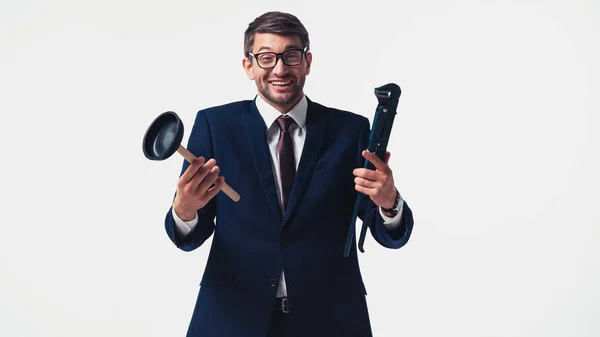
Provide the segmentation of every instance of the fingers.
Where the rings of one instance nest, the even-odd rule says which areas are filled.
[[[379,189],[377,188],[371,188],[356,184],[355,185],[355,190],[364,194],[371,197],[375,196],[377,194]]]
[[[380,179],[381,173],[376,171],[364,168],[355,168],[353,172],[354,176],[363,178],[364,179],[369,180],[373,180],[372,181]]]
[[[378,188],[382,186],[381,182],[380,182],[376,180],[371,180],[365,179],[361,177],[355,177],[354,181],[356,185],[367,188]]]
[[[386,160],[385,162],[378,157],[375,153],[372,153],[366,150],[363,150],[362,154],[364,158],[368,160],[374,165],[377,170],[381,170],[383,171],[388,170],[387,161],[389,158],[389,152],[386,152]]]
[[[195,175],[198,170],[203,166],[205,162],[205,158],[203,157],[198,157],[191,163],[179,179],[180,185],[183,185],[189,182]],[[184,186],[179,186],[182,187]]]
[[[208,189],[205,195],[206,200],[209,200],[215,197],[218,192],[220,191],[224,184],[224,177],[217,177],[214,183],[214,186]]]
[[[391,156],[390,152],[386,152],[383,160],[378,157],[375,153],[371,153],[367,151],[363,151],[362,155],[375,166],[375,170],[364,168],[358,168],[354,169],[353,173],[355,177],[355,190],[368,196],[377,204],[380,205],[388,200],[387,196],[389,191],[394,185],[392,172],[387,163]]]
[[[190,182],[191,186],[189,187],[195,191],[199,191],[199,187],[202,182],[216,165],[216,161],[214,159],[210,159],[201,167],[197,170],[194,176]]]
[[[203,179],[199,184],[197,189],[201,196],[205,194],[205,193],[215,182],[219,177],[218,176],[220,170],[218,166],[215,166],[216,162],[211,166],[210,167],[208,162],[206,165],[206,169],[203,169],[203,172],[208,170],[209,169],[210,169]],[[200,172],[199,171],[198,176],[200,176]]]
[[[200,194],[200,198],[215,181],[218,176],[219,169],[216,165],[216,161],[212,158],[206,162],[204,162],[204,158],[200,157],[193,161],[179,180],[178,185],[179,192],[188,195],[192,196]]]
[[[387,150],[384,162],[387,164],[389,163],[389,160],[391,156],[391,153],[388,151]]]
[[[178,182],[178,187],[174,203],[174,209],[180,217],[192,218],[194,213],[206,205],[221,189],[224,184],[224,178],[219,176],[220,169],[216,164],[216,160],[212,159],[205,162],[205,158],[199,157],[191,163],[184,173],[180,178]]]

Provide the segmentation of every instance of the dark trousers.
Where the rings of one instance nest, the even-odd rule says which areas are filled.
[[[274,308],[273,314],[267,335],[267,337],[287,337],[292,336],[289,330],[289,323],[291,311],[287,305],[287,299],[281,299],[277,298]]]

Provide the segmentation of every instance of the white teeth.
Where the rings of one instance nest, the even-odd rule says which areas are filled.
[[[274,85],[281,85],[279,86],[287,85],[291,83],[291,81],[283,82],[285,81],[272,81],[271,83]]]

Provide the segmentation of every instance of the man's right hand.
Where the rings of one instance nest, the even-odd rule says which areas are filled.
[[[219,169],[216,165],[216,161],[212,158],[206,162],[203,157],[197,157],[189,166],[179,179],[177,186],[177,191],[173,206],[175,212],[180,219],[184,221],[189,221],[195,218],[197,211],[205,206],[220,190],[224,183],[224,177],[218,177]]]

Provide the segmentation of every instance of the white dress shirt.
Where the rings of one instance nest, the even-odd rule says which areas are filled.
[[[279,161],[277,148],[280,129],[274,121],[282,114],[258,95],[256,97],[256,105],[267,127],[267,137],[270,153],[271,162],[274,173],[274,178],[280,203],[281,205],[281,187]],[[296,167],[297,169],[300,159],[300,155],[302,152],[306,135],[305,125],[308,105],[306,96],[302,96],[304,97],[286,114],[294,119],[295,123],[291,125],[289,130],[292,140]],[[187,222],[182,221],[173,210],[172,214],[177,228],[180,234],[184,236],[191,232],[198,222],[197,214],[194,219]],[[388,217],[379,209],[381,215],[384,220],[384,224],[388,229],[392,229],[399,225],[400,223],[404,201],[400,197],[399,210],[398,214],[393,218]],[[282,297],[287,296],[287,290],[283,270],[277,293],[277,297]]]

